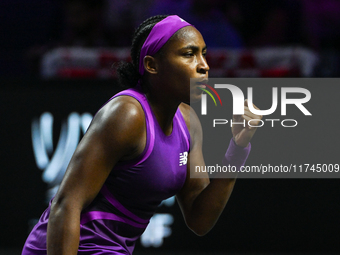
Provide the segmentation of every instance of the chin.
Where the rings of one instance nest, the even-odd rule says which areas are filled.
[[[196,94],[198,93],[191,93],[190,98],[190,102],[187,104],[191,105],[189,104],[192,103],[200,102],[202,97],[202,93]]]

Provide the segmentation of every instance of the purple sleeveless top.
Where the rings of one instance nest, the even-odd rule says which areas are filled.
[[[166,136],[161,129],[150,107],[144,94],[140,92],[137,87],[120,92],[110,99],[123,95],[131,96],[138,100],[145,112],[147,139],[145,149],[141,155],[134,160],[121,162],[114,167],[97,197],[81,214],[80,240],[78,254],[132,254],[136,241],[144,231],[148,224],[150,219],[161,201],[175,195],[183,186],[186,178],[187,168],[186,164],[190,145],[190,135],[180,110],[178,108],[173,120],[173,129],[171,135]],[[46,254],[46,235],[47,225],[50,209],[50,205],[41,217],[38,223],[33,229],[26,242],[22,253],[23,255],[34,254]]]

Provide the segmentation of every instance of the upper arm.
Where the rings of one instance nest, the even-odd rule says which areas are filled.
[[[137,101],[130,97],[118,97],[112,100],[99,111],[94,118],[88,130],[79,144],[70,162],[57,194],[53,202],[58,203],[62,202],[72,206],[81,211],[85,207],[93,200],[100,190],[115,164],[121,159],[128,158],[138,155],[145,145],[145,122],[144,113],[141,107]]]
[[[187,171],[187,175],[185,183],[182,189],[176,196],[184,216],[191,210],[191,207],[195,199],[205,188],[209,183],[209,177],[207,173],[199,172],[195,172],[195,166],[205,166],[205,164],[202,150],[203,134],[201,124],[196,114],[192,108],[187,105],[181,104],[180,109],[185,120],[190,133],[190,151],[188,157]]]

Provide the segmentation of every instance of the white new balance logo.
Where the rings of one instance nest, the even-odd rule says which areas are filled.
[[[179,166],[185,165],[187,164],[187,160],[188,152],[182,152],[184,153],[180,153],[179,156]]]

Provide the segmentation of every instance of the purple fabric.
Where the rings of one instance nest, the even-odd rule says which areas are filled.
[[[80,224],[83,225],[84,225],[90,221],[101,219],[101,220],[105,219],[106,220],[110,220],[123,222],[130,225],[134,227],[141,228],[146,228],[148,224],[149,220],[147,223],[141,224],[135,222],[126,218],[121,217],[116,215],[112,213],[105,212],[99,211],[91,211],[82,215]]]
[[[146,97],[139,92],[141,88],[139,84],[135,88],[122,91],[113,96],[109,101],[116,97],[121,95],[125,95],[130,96],[135,98],[140,102],[143,109],[146,114],[145,114],[147,129],[147,135],[150,139],[147,140],[146,148],[147,148],[137,162],[133,163],[136,165],[140,164],[147,158],[148,158],[151,153],[153,149],[155,139],[154,120],[151,114],[151,110],[146,98]]]
[[[224,158],[223,160],[223,164],[225,165],[229,165],[229,164],[236,167],[237,170],[240,170],[241,166],[243,166],[245,163],[251,150],[251,144],[249,143],[247,147],[241,147],[237,145],[236,144],[232,138]]]
[[[143,219],[142,219],[131,212],[122,205],[110,192],[106,185],[103,185],[101,192],[108,201],[109,202],[116,208],[121,212],[135,221],[140,223],[143,224],[143,223],[147,225],[149,222],[149,220]]]
[[[186,125],[184,119],[181,121],[177,118],[179,118],[177,114],[175,115],[175,119],[176,117],[179,124],[181,130],[184,136],[187,143],[188,149],[189,147],[188,151],[189,149],[190,151],[189,139],[186,134],[185,129],[183,126],[183,124]]]
[[[193,26],[176,15],[171,15],[156,24],[152,29],[150,33],[144,43],[141,49],[139,61],[139,72],[142,76],[144,73],[144,66],[143,62],[146,55],[152,56],[158,52],[161,48],[171,37],[174,34],[180,29],[186,26]]]
[[[189,152],[189,147],[190,135],[180,110],[178,109],[173,120],[173,131],[171,135],[166,136],[161,129],[157,121],[154,121],[154,128],[155,138],[152,152],[148,157],[144,154],[143,161],[137,159],[130,162],[118,163],[112,173],[116,178],[108,178],[106,185],[112,195],[127,209],[140,218],[149,220],[161,201],[175,194],[180,190],[184,183],[186,175],[186,165],[179,166],[180,153]],[[156,119],[150,107],[143,107],[145,114],[148,119]],[[139,98],[138,100],[142,105],[148,102]],[[138,91],[138,87],[122,93],[130,93],[131,90]]]

